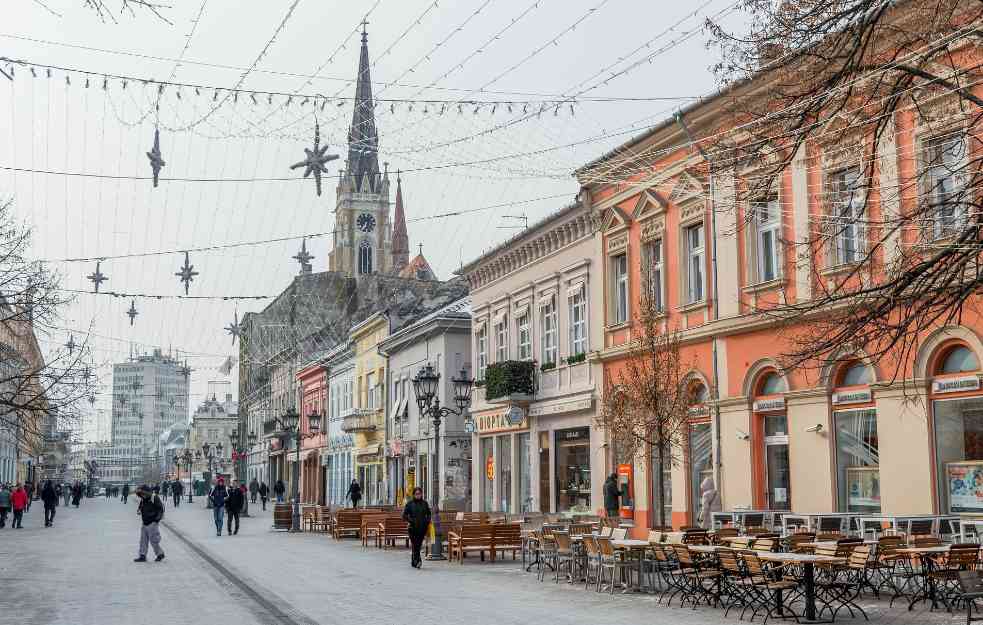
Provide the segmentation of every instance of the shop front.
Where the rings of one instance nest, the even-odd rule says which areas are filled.
[[[478,478],[474,490],[479,494],[477,498],[472,497],[472,506],[475,511],[517,513],[532,511],[532,490],[530,436],[528,416],[522,408],[515,406],[508,408],[498,408],[475,414],[474,419],[478,454],[472,454],[473,475]]]
[[[383,444],[375,444],[368,447],[361,448],[354,450],[355,462],[355,475],[362,488],[362,500],[361,505],[380,505],[385,503],[385,494],[383,452]]]
[[[943,514],[983,514],[983,391],[980,380],[980,367],[977,355],[966,345],[956,344],[943,349],[935,362],[931,387],[938,507]]]
[[[352,447],[353,442],[351,434],[343,434],[332,437],[329,441],[327,449],[322,452],[322,463],[325,467],[326,485],[326,504],[332,507],[343,507],[351,504],[347,501],[346,494],[354,474],[354,467]]]

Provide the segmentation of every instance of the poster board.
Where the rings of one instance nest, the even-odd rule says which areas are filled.
[[[946,463],[946,485],[949,501],[950,510],[954,513],[978,513],[983,512],[983,461],[963,461]]]
[[[846,467],[846,473],[848,510],[860,512],[872,510],[880,510],[881,502],[879,479],[879,467]]]

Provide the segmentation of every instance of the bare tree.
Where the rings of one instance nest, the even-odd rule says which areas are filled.
[[[659,503],[659,526],[668,526],[664,504],[667,486],[664,472],[681,458],[679,453],[684,443],[692,397],[680,351],[680,331],[664,327],[664,316],[650,296],[651,289],[644,287],[640,308],[634,323],[638,338],[631,344],[623,366],[618,373],[607,377],[601,407],[595,423],[607,431],[611,445],[629,459],[641,459],[654,452],[657,464],[656,497]]]
[[[790,325],[786,366],[824,366],[848,344],[887,364],[888,376],[902,374],[927,331],[958,320],[974,305],[983,280],[980,271],[980,143],[977,137],[983,100],[978,94],[983,3],[957,0],[741,0],[750,31],[737,34],[712,21],[707,24],[722,58],[716,67],[730,111],[727,128],[720,126],[706,142],[718,169],[729,169],[737,179],[737,205],[721,209],[739,211],[744,224],[753,224],[756,203],[776,194],[782,177],[798,158],[810,176],[809,196],[820,209],[811,216],[807,235],[784,241],[796,262],[809,262],[812,295],[793,304],[774,304],[769,312]]]

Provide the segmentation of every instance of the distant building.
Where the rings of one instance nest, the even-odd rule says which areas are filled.
[[[225,394],[225,401],[219,402],[214,394],[204,401],[195,411],[190,428],[190,447],[200,452],[206,443],[212,448],[215,456],[211,468],[213,473],[232,474],[232,434],[238,428],[238,403],[233,400],[232,394]],[[203,460],[195,467],[195,471],[209,471],[208,460]],[[221,452],[217,451],[221,444]]]

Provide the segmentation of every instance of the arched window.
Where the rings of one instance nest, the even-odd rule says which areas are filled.
[[[364,239],[359,246],[358,261],[358,274],[369,274],[373,272],[373,249],[371,243]]]
[[[690,400],[690,404],[696,406],[702,405],[707,403],[709,397],[707,387],[702,382],[694,381],[689,385]]]
[[[775,372],[770,372],[765,375],[760,382],[759,391],[758,395],[771,395],[784,393],[786,389],[784,382],[780,376]]]
[[[953,348],[946,353],[937,371],[938,374],[951,374],[977,371],[980,368],[978,359],[971,349],[965,346],[960,345]]]
[[[872,379],[870,368],[861,362],[853,362],[842,368],[839,382],[836,386],[850,386],[867,385],[871,383]]]

